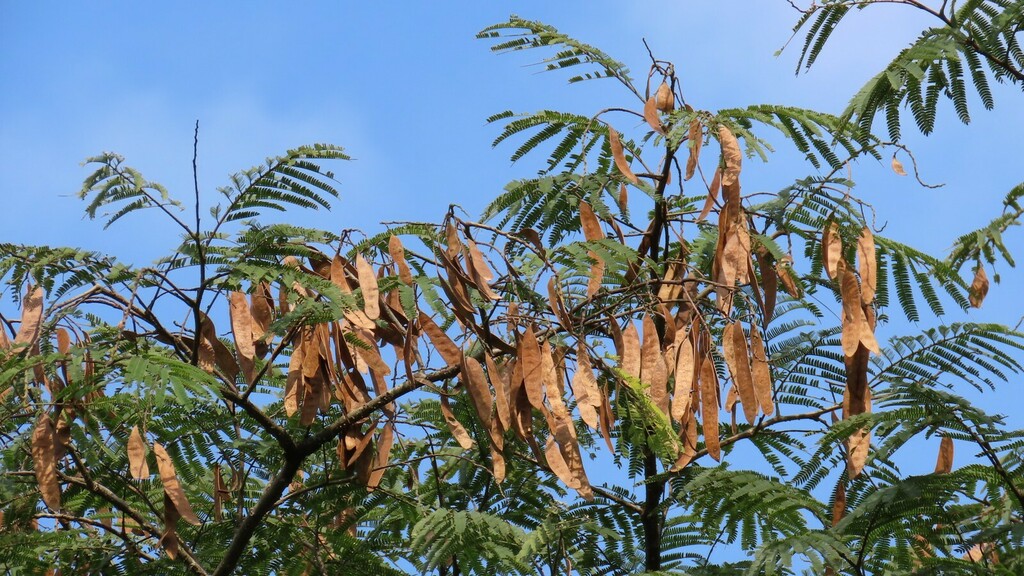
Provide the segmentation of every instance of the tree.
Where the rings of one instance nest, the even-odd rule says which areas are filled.
[[[1022,334],[1003,326],[969,323],[941,326],[880,344],[873,334],[894,304],[910,319],[983,300],[988,287],[981,271],[970,287],[957,273],[963,261],[992,256],[992,234],[959,244],[965,255],[943,260],[877,234],[843,169],[849,162],[899,144],[873,136],[861,113],[838,115],[769,104],[713,111],[684,101],[673,64],[652,57],[646,83],[637,84],[623,63],[544,24],[513,17],[480,33],[500,52],[556,47],[544,62],[549,70],[574,69],[571,82],[610,77],[635,101],[586,115],[552,111],[495,114],[489,121],[504,124],[496,143],[518,141],[513,160],[546,147],[549,159],[538,175],[511,182],[477,222],[451,209],[438,224],[406,223],[369,237],[261,222],[267,211],[326,208],[337,190],[325,163],[346,160],[343,149],[325,144],[300,148],[237,175],[207,219],[196,210],[186,222],[177,199],[111,154],[90,159],[97,169],[81,189],[89,215],[112,223],[141,209],[159,209],[183,230],[179,249],[151,266],[135,267],[80,249],[2,245],[0,272],[21,310],[3,326],[3,543],[1,557],[11,571],[53,568],[76,573],[542,573],[788,573],[806,567],[817,573],[939,572],[1012,573],[1020,568],[1024,502],[1020,434],[963,400],[956,387],[988,388],[1018,372]],[[768,158],[770,130],[784,134],[818,172],[768,197],[743,194],[739,181],[758,177],[745,158]],[[897,450],[924,435],[940,453],[935,474],[908,477],[897,468]],[[589,453],[622,466],[627,483],[597,477]],[[953,442],[980,453],[980,460],[954,466]],[[750,558],[723,562],[714,551],[743,550]],[[835,302],[837,326],[823,302]]]

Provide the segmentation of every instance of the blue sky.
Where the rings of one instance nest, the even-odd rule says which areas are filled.
[[[362,2],[0,3],[0,155],[6,165],[0,186],[2,241],[77,246],[110,252],[135,262],[147,262],[177,243],[176,230],[155,215],[125,219],[105,234],[100,223],[82,219],[82,205],[74,196],[88,172],[81,161],[106,149],[125,155],[129,163],[185,200],[191,197],[192,125],[200,119],[199,178],[208,199],[230,174],[301,143],[326,142],[344,145],[356,161],[335,167],[343,194],[332,213],[302,214],[298,223],[334,230],[359,227],[370,234],[385,220],[438,220],[451,202],[475,215],[511,179],[533,174],[543,157],[509,164],[510,147],[490,149],[499,128],[485,125],[484,118],[505,108],[526,112],[548,107],[589,114],[609,105],[634,105],[628,94],[609,81],[569,86],[561,74],[538,74],[535,54],[494,56],[475,32],[514,13],[550,23],[630,64],[636,77],[644,77],[648,60],[641,39],[645,37],[658,56],[675,62],[689,103],[707,109],[778,102],[838,113],[857,88],[916,36],[926,21],[910,10],[885,5],[850,17],[810,74],[793,76],[800,39],[778,58],[772,55],[788,40],[796,14],[784,0],[679,0],[672,2]],[[947,185],[931,191],[893,174],[885,162],[864,161],[853,168],[858,194],[876,207],[890,237],[942,255],[959,234],[982,225],[998,213],[1003,195],[1022,180],[1019,141],[1024,129],[1024,95],[1012,87],[995,86],[996,110],[987,113],[974,98],[971,126],[959,125],[950,106],[942,106],[937,134],[924,140],[906,123],[905,142],[915,150],[924,180]],[[815,170],[787,152],[787,144],[778,137],[779,160],[768,165],[750,161],[744,169],[745,191],[773,191]],[[970,313],[972,319],[1016,324],[1024,313],[1019,296],[1024,275],[1002,266],[1004,285],[994,287],[982,310]],[[1024,401],[1019,380],[983,402],[994,408]],[[1017,255],[1024,254],[1024,234],[1012,230],[1006,240]],[[953,312],[941,321],[963,320]],[[920,328],[937,322],[925,316]]]
[[[540,156],[509,165],[510,147],[489,148],[499,129],[483,119],[500,110],[533,111],[548,107],[589,114],[608,105],[635,105],[611,80],[568,86],[562,74],[537,73],[536,54],[493,55],[474,34],[488,24],[506,19],[510,11],[550,23],[628,63],[639,78],[646,72],[645,38],[659,57],[676,62],[689,103],[707,109],[760,103],[781,103],[838,112],[858,87],[913,38],[927,21],[913,11],[885,5],[850,17],[809,75],[793,75],[800,38],[778,58],[772,54],[788,40],[796,14],[783,0],[693,0],[685,2],[476,2],[140,3],[0,3],[0,155],[7,164],[0,189],[4,205],[3,240],[24,243],[70,244],[115,253],[135,262],[148,262],[176,243],[175,231],[155,214],[121,221],[108,233],[82,217],[82,204],[73,197],[88,171],[80,162],[107,149],[125,155],[129,163],[185,200],[191,197],[191,148],[194,121],[201,120],[199,182],[208,200],[232,173],[302,143],[329,142],[345,146],[356,161],[336,167],[343,195],[332,213],[301,214],[301,223],[332,229],[359,228],[372,233],[383,220],[437,220],[451,202],[476,215],[507,181],[534,173]],[[1024,97],[1013,87],[995,86],[996,110],[988,113],[974,100],[972,125],[961,126],[948,105],[941,109],[937,133],[925,140],[908,123],[904,136],[920,160],[924,179],[947,186],[931,191],[892,174],[886,163],[863,161],[853,169],[858,194],[876,206],[890,237],[942,254],[959,233],[982,225],[998,212],[1002,195],[1021,180],[1018,137],[1024,130]],[[771,192],[813,171],[777,136],[778,160],[769,164],[748,163],[744,186]],[[1024,313],[1013,288],[1024,277],[1003,267],[1006,288],[996,286],[977,318],[1014,324]],[[1011,231],[1010,244],[1024,245]]]

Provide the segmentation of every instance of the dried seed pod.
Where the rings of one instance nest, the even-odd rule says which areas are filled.
[[[980,308],[986,296],[989,289],[989,281],[984,266],[979,264],[976,270],[974,279],[969,289],[969,300],[972,307],[976,308]]]
[[[675,107],[675,99],[671,88],[667,82],[663,81],[656,92],[655,103],[657,109],[662,112],[668,113],[673,111]]]
[[[891,165],[894,172],[896,174],[899,176],[907,176],[907,173],[904,168],[901,162],[897,159],[895,153],[892,158]]]
[[[137,426],[132,429],[127,446],[129,462],[130,473],[133,479],[145,479],[149,477],[150,473],[146,457],[146,445]]]
[[[54,511],[61,510],[61,491],[56,469],[57,463],[55,452],[56,441],[53,423],[49,415],[44,413],[36,422],[31,442],[31,449],[38,488],[47,507]]]

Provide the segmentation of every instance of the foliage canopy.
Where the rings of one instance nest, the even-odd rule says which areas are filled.
[[[349,159],[342,147],[322,144],[298,148],[234,176],[207,218],[112,154],[97,155],[81,191],[88,215],[110,226],[142,209],[159,209],[182,231],[180,246],[150,266],[138,266],[77,248],[0,244],[0,276],[17,312],[0,317],[0,562],[10,573],[190,574],[746,574],[1019,573],[1024,565],[1024,434],[964,399],[965,386],[987,391],[1020,376],[1024,334],[1006,326],[968,322],[940,325],[881,342],[874,333],[894,312],[916,322],[981,304],[989,287],[984,265],[1012,257],[1001,236],[1020,216],[1024,183],[1007,193],[1004,212],[990,226],[962,235],[946,258],[930,255],[880,234],[845,169],[852,160],[893,150],[893,169],[901,174],[900,111],[906,104],[922,132],[933,130],[938,96],[945,94],[966,123],[964,68],[988,108],[988,78],[1020,84],[1022,1],[977,0],[930,11],[941,21],[862,89],[840,115],[769,103],[713,111],[684,100],[673,63],[652,58],[645,81],[637,83],[624,63],[549,26],[514,16],[479,33],[496,52],[541,50],[547,70],[569,72],[570,82],[609,79],[635,103],[586,115],[550,110],[492,115],[513,161],[531,155],[547,158],[538,174],[508,183],[477,222],[452,209],[438,223],[406,223],[369,237],[264,221],[269,212],[328,208],[339,193],[331,166]],[[767,136],[782,134],[811,166],[777,194],[744,194],[740,184],[757,178],[756,158],[771,161]],[[797,25],[807,35],[798,67],[810,67],[848,11],[876,3],[828,1],[805,10]],[[900,470],[898,452],[923,438],[939,453],[934,474],[909,475]],[[870,132],[884,112],[889,141]],[[970,284],[960,274],[967,263],[975,264]]]

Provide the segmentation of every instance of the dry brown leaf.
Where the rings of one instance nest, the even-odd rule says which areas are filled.
[[[251,297],[252,338],[255,344],[256,354],[263,358],[269,350],[266,340],[267,332],[274,318],[274,306],[269,284],[265,282],[260,282]]]
[[[729,128],[723,124],[719,124],[718,129],[718,133],[722,154],[722,162],[724,166],[721,183],[723,187],[730,186],[736,183],[740,174],[742,165],[742,154],[738,140]]]
[[[595,260],[590,269],[586,294],[587,299],[592,298],[600,289],[602,285],[604,277],[605,267],[604,263],[596,252],[589,251],[588,256]]]
[[[201,522],[195,514],[178,480],[171,457],[160,443],[154,443],[153,448],[156,457],[161,480],[165,493],[173,504],[175,508],[184,520],[194,525],[199,525]]]
[[[701,393],[703,424],[706,448],[710,456],[717,461],[721,461],[721,454],[719,432],[719,395],[717,375],[710,355],[705,355],[702,362],[700,379],[701,383]]]
[[[675,98],[672,90],[668,83],[664,81],[658,87],[655,97],[656,109],[662,112],[669,113],[675,109]]]
[[[374,421],[365,432],[360,431],[358,427],[351,428],[346,432],[342,443],[339,444],[339,459],[342,469],[351,469],[362,461],[368,460],[371,453],[367,449],[372,442],[373,434],[380,422]]]
[[[219,463],[214,463],[212,472],[213,480],[214,520],[220,523],[223,519],[223,510],[225,503],[230,499],[230,492],[223,480]]]
[[[903,166],[901,162],[897,159],[895,153],[892,158],[891,166],[894,172],[899,176],[906,176],[908,175]]]
[[[559,289],[557,276],[553,275],[549,279],[547,284],[548,298],[549,305],[552,311],[557,317],[562,326],[567,327],[571,327],[573,323],[564,305]]]
[[[458,256],[462,251],[462,245],[455,226],[450,220],[446,225],[445,229],[447,246],[446,251],[446,255],[451,261],[455,262]]]
[[[665,131],[661,121],[657,106],[657,102],[656,95],[649,98],[645,103],[643,115],[647,122],[655,132],[664,135]]]
[[[548,402],[553,410],[565,406],[562,397],[564,393],[554,352],[549,341],[545,340],[541,345],[540,349],[541,371],[544,388]],[[551,415],[543,408],[539,409],[547,415]]]
[[[413,286],[414,280],[410,268],[405,257],[405,250],[398,236],[392,235],[389,240],[389,254],[397,266],[400,280],[405,284],[409,286]]]
[[[56,329],[57,349],[59,353],[65,355],[70,352],[71,344],[70,336],[68,332],[65,328],[60,327]]]
[[[229,309],[231,325],[240,368],[247,384],[252,384],[255,374],[254,358],[256,353],[253,337],[253,320],[248,303],[245,293],[232,291],[229,297]]]
[[[301,343],[301,339],[297,339],[294,346],[290,357],[284,396],[284,406],[287,417],[291,417],[299,409],[304,391],[305,386],[303,380],[303,367],[305,356],[305,349]]]
[[[533,408],[526,393],[525,386],[521,385],[512,397],[514,409],[512,414],[513,418],[513,429],[520,438],[531,444],[531,449],[534,449],[536,442],[533,436]]]
[[[865,226],[858,240],[857,249],[858,269],[861,282],[861,293],[862,303],[866,306],[873,302],[877,287],[877,270],[876,249],[873,235],[869,227]]]
[[[440,398],[440,404],[442,415],[450,430],[453,436],[461,447],[465,450],[469,450],[473,445],[473,441],[468,432],[452,413],[447,396],[443,395]]]
[[[660,284],[658,290],[658,300],[663,303],[669,305],[674,304],[681,294],[684,288],[682,282],[686,273],[685,263],[679,259],[675,259],[667,262],[665,275]]]
[[[836,493],[832,509],[832,526],[835,527],[842,519],[845,515],[846,510],[847,498],[846,489],[844,480],[840,478],[837,484]]]
[[[698,223],[702,221],[709,215],[717,200],[718,195],[721,188],[722,178],[722,172],[720,168],[716,168],[709,189],[707,198],[701,212],[696,220]]]
[[[571,488],[577,489],[581,486],[575,474],[573,474],[565,460],[561,451],[555,442],[553,436],[548,436],[544,451],[548,466],[555,475],[565,484]]]
[[[999,564],[999,556],[993,544],[987,542],[973,546],[962,558],[975,563],[983,561],[986,561],[992,564]]]
[[[623,145],[620,139],[619,133],[609,125],[608,128],[608,139],[614,162],[619,171],[633,184],[638,184],[639,181],[635,174],[633,173],[625,156]]]
[[[463,280],[462,273],[456,269],[456,265],[449,262],[445,265],[448,275],[447,279],[439,277],[439,284],[451,303],[451,310],[462,327],[473,326],[474,320],[475,308],[472,306],[467,288]]]
[[[582,499],[589,501],[593,501],[594,497],[593,491],[583,466],[581,453],[574,432],[571,440],[564,444],[559,445],[563,458],[572,474],[576,484],[574,488]],[[572,424],[570,419],[567,426],[572,430]]]
[[[300,331],[304,353],[302,370],[304,378],[314,378],[320,370],[321,364],[321,359],[319,351],[320,347],[320,333],[312,326],[304,326]]]
[[[870,445],[870,430],[864,429],[859,429],[850,436],[847,441],[848,451],[847,455],[848,465],[848,476],[852,479],[857,477],[864,468],[869,453]]]
[[[304,379],[305,390],[300,417],[300,425],[305,426],[310,426],[315,419],[318,412],[321,408],[323,394],[325,389],[323,374],[319,371],[311,377]]]
[[[32,436],[31,447],[35,475],[38,487],[45,505],[53,511],[58,511],[61,507],[61,491],[56,469],[57,462],[56,455],[56,440],[54,427],[49,414],[45,413],[37,420]]]
[[[379,302],[380,298],[377,278],[373,268],[363,256],[359,254],[356,259],[356,266],[359,284],[364,301],[364,312],[369,319],[373,320],[379,318],[380,314]]]
[[[692,178],[699,162],[699,157],[703,142],[703,127],[699,120],[695,118],[691,121],[688,132],[689,150],[684,180],[688,180]]]
[[[420,327],[427,335],[434,347],[444,360],[448,366],[460,365],[463,355],[462,351],[432,319],[431,317],[420,311],[419,320]]]
[[[737,321],[726,326],[723,332],[723,353],[737,392],[741,401],[746,419],[750,425],[754,424],[758,411],[758,403],[754,388],[746,339],[741,326]]]
[[[339,255],[335,255],[331,263],[330,270],[330,278],[332,283],[340,289],[343,294],[350,295],[353,293],[353,288],[348,279],[347,270],[350,266],[346,260]],[[346,319],[353,324],[361,328],[373,330],[377,325],[361,310],[347,310],[344,314]]]
[[[839,227],[837,223],[833,221],[829,221],[826,225],[822,233],[821,252],[823,266],[826,273],[830,279],[834,279],[838,278],[840,262],[842,259],[842,241],[839,231]]]
[[[682,423],[691,410],[692,392],[695,373],[695,354],[692,333],[679,330],[676,337],[676,349],[677,353],[674,388],[671,409],[671,416],[674,421]]]
[[[180,515],[170,495],[165,492],[164,497],[164,531],[159,540],[159,543],[163,548],[168,557],[172,560],[176,559],[179,553],[179,542],[177,534],[177,525]]]
[[[753,385],[761,410],[767,415],[771,415],[774,411],[773,393],[770,368],[766,356],[766,349],[758,326],[752,323],[750,330],[750,345]]]
[[[495,401],[497,418],[502,430],[507,430],[511,429],[512,420],[511,415],[510,394],[509,375],[506,370],[502,370],[495,362],[490,354],[485,354],[485,363],[489,378],[495,390]]]
[[[6,325],[0,322],[0,351],[11,349],[12,343],[9,336],[7,332]]]
[[[668,306],[664,303],[659,302],[657,314],[661,317],[664,327],[663,348],[666,366],[670,377],[674,375],[676,360],[676,352],[677,336],[679,329],[677,326],[675,317]]]
[[[680,435],[683,446],[680,456],[671,468],[670,472],[677,472],[683,469],[692,461],[696,454],[697,449],[698,435],[696,419],[694,414],[689,414],[681,426]]]
[[[529,403],[535,408],[543,411],[545,407],[543,401],[543,392],[545,384],[542,356],[539,343],[536,337],[532,324],[526,330],[520,342],[518,359],[523,371],[523,383]]]
[[[572,383],[573,391],[577,401],[577,405],[581,418],[591,429],[598,430],[601,395],[597,380],[593,373],[592,366],[586,346],[582,340],[578,343],[577,356],[577,366]]]
[[[132,430],[127,445],[127,451],[129,462],[130,473],[133,479],[139,480],[148,478],[150,474],[148,463],[146,457],[146,444],[141,435],[137,425]]]
[[[462,361],[461,374],[463,382],[470,396],[471,401],[484,428],[490,428],[494,403],[483,369],[479,362],[474,358],[466,356]]]
[[[363,346],[353,346],[359,356],[366,364],[372,375],[385,376],[391,373],[391,368],[383,359],[381,355],[375,339],[372,332],[364,330],[356,329],[351,332],[353,336],[364,344]],[[326,355],[321,356],[326,358]]]
[[[388,466],[394,437],[394,426],[392,421],[388,420],[385,424],[378,439],[377,447],[377,451],[375,455],[372,468],[368,477],[366,487],[368,491],[373,491],[379,484]]]
[[[601,387],[601,404],[598,412],[602,436],[611,452],[615,452],[613,446],[611,439],[611,430],[613,429],[615,418],[614,412],[612,410],[609,395],[606,388]]]
[[[74,418],[74,411],[71,407],[66,407],[61,416],[58,417],[55,426],[55,457],[58,461],[63,459],[71,442],[71,427],[69,423],[70,419]]]
[[[747,217],[739,199],[739,188],[737,183],[723,188],[726,198],[726,202],[720,214],[719,229],[719,240],[716,252],[716,261],[718,265],[719,275],[716,280],[729,287],[734,286],[737,282],[742,285],[749,283],[749,263],[751,256],[751,241]]]
[[[795,274],[792,268],[792,258],[787,255],[777,261],[774,267],[778,278],[786,291],[792,298],[797,299],[802,298],[802,288],[795,278]]]
[[[871,412],[871,393],[868,383],[867,374],[870,354],[862,344],[854,356],[843,358],[846,369],[847,380],[843,400],[843,418],[845,419],[861,414]]]
[[[724,408],[726,412],[733,413],[733,421],[732,426],[734,435],[736,431],[735,413],[734,409],[736,405],[740,400],[737,390],[737,386],[735,384],[730,387],[727,393]]]
[[[467,244],[470,256],[469,263],[472,277],[480,293],[490,300],[497,301],[501,299],[490,287],[490,283],[494,278],[494,274],[487,262],[481,251],[473,239],[467,236]]]
[[[861,343],[853,356],[846,356],[845,361],[847,376],[847,383],[844,390],[843,405],[843,415],[844,419],[871,411],[871,391],[868,385],[867,373],[870,355],[868,349]],[[847,461],[849,478],[855,478],[862,470],[868,457],[870,446],[870,430],[865,428],[857,431],[847,441]]]
[[[565,380],[559,369],[564,358],[562,352],[558,352],[556,359],[552,359],[552,352],[549,345],[545,340],[542,349],[542,361],[544,359],[548,401],[552,407],[546,415],[552,433],[559,446],[564,461],[575,481],[574,487],[584,499],[591,500],[593,495],[583,464],[573,420],[562,398],[561,382]]]
[[[287,315],[291,310],[291,305],[288,299],[288,292],[283,283],[279,287],[277,304],[281,315]]]
[[[539,234],[537,231],[531,228],[525,228],[520,230],[517,234],[531,244],[538,254],[543,255],[545,254],[545,250]]]
[[[941,440],[936,466],[934,472],[940,474],[947,474],[951,472],[953,465],[954,447],[952,439],[947,436],[943,436]]]
[[[972,307],[976,308],[980,308],[989,290],[989,281],[984,266],[979,264],[976,270],[975,276],[969,288],[969,300]]]
[[[639,333],[633,321],[628,321],[626,327],[621,333],[622,343],[622,349],[620,352],[620,369],[627,375],[634,378],[639,378],[641,371],[641,350]]]
[[[18,331],[13,342],[14,346],[24,345],[29,348],[35,343],[39,336],[43,310],[44,293],[40,286],[30,286],[27,290],[26,294],[22,301],[22,315]]]
[[[640,351],[640,371],[639,378],[647,387],[649,396],[652,402],[666,415],[670,412],[669,401],[667,390],[667,370],[661,348],[660,338],[653,318],[650,314],[646,314],[643,319],[643,339]]]
[[[500,448],[495,447],[491,449],[492,473],[496,483],[501,484],[506,476],[506,464],[504,456]]]
[[[757,259],[763,293],[763,311],[764,322],[766,326],[772,319],[777,300],[778,282],[778,277],[777,272],[773,269],[771,259],[771,253],[762,247],[757,252]]]
[[[589,203],[582,201],[579,204],[581,225],[586,241],[596,241],[604,239],[605,235],[600,222]]]
[[[864,311],[861,298],[859,283],[856,276],[850,267],[842,264],[838,273],[841,280],[841,292],[843,304],[842,333],[842,345],[845,356],[851,357],[856,353],[858,345],[863,344],[867,349],[877,353],[881,351]]]
[[[219,369],[226,379],[233,381],[240,369],[235,357],[223,342],[218,338],[213,321],[206,315],[202,313],[200,325],[201,330],[199,351],[200,355],[199,363],[201,368],[212,374],[216,373],[214,368]]]

